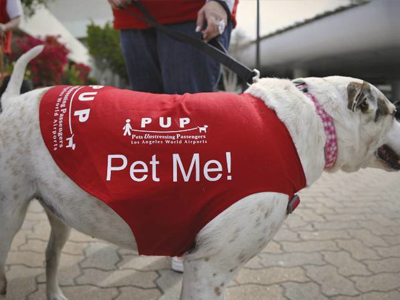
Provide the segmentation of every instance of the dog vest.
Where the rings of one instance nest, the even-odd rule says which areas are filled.
[[[80,187],[112,208],[130,227],[137,241],[139,253],[145,255],[161,255],[174,256],[181,255],[191,248],[199,231],[213,219],[233,204],[247,196],[262,192],[275,192],[287,194],[290,198],[307,184],[301,163],[289,132],[273,111],[260,100],[248,94],[210,93],[175,95],[152,94],[99,86],[57,86],[50,89],[40,101],[40,126],[44,142],[59,168]]]

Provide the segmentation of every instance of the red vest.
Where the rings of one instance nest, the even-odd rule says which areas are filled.
[[[305,176],[297,152],[287,128],[277,117],[274,111],[266,107],[265,103],[248,94],[239,95],[228,93],[207,93],[176,95],[162,95],[121,90],[110,87],[82,87],[58,86],[49,90],[42,99],[40,107],[40,126],[44,141],[57,165],[81,188],[110,206],[129,225],[137,240],[139,254],[180,256],[193,245],[197,234],[205,225],[237,201],[251,194],[269,191],[287,194],[290,198],[298,191],[306,186]]]
[[[10,19],[7,13],[7,0],[0,0],[0,23],[4,24],[9,22],[11,20]],[[10,29],[9,31],[5,32],[5,36],[3,42],[3,53],[8,54],[12,53],[11,52],[11,45],[12,33]]]
[[[204,6],[206,0],[142,0],[141,3],[158,22],[162,24],[178,23],[192,21],[196,20],[198,11]],[[115,9],[113,10],[114,18],[114,25],[115,29],[144,29],[150,26],[128,14],[122,10]],[[239,0],[235,0],[235,4],[231,16],[234,25],[236,25],[236,11]],[[139,15],[143,15],[133,6],[129,6],[126,8]]]

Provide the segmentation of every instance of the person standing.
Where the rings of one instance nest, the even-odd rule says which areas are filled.
[[[19,26],[22,14],[22,8],[20,0],[0,0],[0,36],[2,40],[2,50],[4,54],[11,54],[11,48],[12,30],[17,29]]]
[[[131,90],[157,93],[178,94],[214,91],[221,74],[220,64],[210,57],[191,46],[175,40],[124,11],[129,10],[137,14],[143,15],[131,4],[131,0],[108,0],[113,9],[114,19],[114,28],[120,30],[121,46],[126,63]],[[180,32],[195,38],[202,39],[207,42],[216,37],[228,49],[231,31],[236,23],[235,17],[238,0],[215,1],[205,0],[140,0],[140,2],[158,22],[173,30]]]
[[[142,15],[132,4],[131,0],[108,0],[113,9],[115,29],[120,30],[121,45],[127,68],[131,90],[156,93],[177,94],[207,92],[215,91],[217,85],[221,75],[221,67],[219,63],[204,53],[187,44],[175,40],[124,11],[129,10],[137,14]],[[239,0],[140,0],[140,2],[157,21],[170,29],[207,42],[215,38],[228,50],[232,28],[236,25],[236,11]],[[182,259],[176,257],[172,258],[172,269],[183,273],[183,266]]]
[[[20,0],[0,0],[0,97],[5,90],[7,84],[9,80],[9,76],[3,78],[4,66],[7,57],[11,52],[12,31],[18,28],[19,26],[22,15],[23,14],[21,2]],[[27,81],[24,81],[20,91],[25,92],[33,88]]]

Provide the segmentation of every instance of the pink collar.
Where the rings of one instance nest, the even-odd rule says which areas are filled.
[[[336,132],[332,118],[318,101],[315,96],[311,94],[308,90],[307,84],[302,80],[293,81],[297,88],[305,94],[308,98],[312,100],[315,105],[317,113],[321,119],[324,129],[326,137],[326,142],[324,150],[325,152],[325,169],[328,169],[332,167],[336,161],[338,154],[337,137]]]

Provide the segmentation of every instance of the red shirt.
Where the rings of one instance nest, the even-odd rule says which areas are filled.
[[[98,88],[57,86],[49,90],[42,99],[40,107],[40,123],[43,139],[57,165],[81,188],[110,206],[130,227],[137,241],[139,254],[179,256],[193,246],[197,233],[210,221],[236,202],[251,194],[269,191],[287,194],[290,198],[298,191],[306,186],[305,176],[297,152],[287,128],[264,102],[248,94],[239,95],[228,93],[207,93],[176,95],[163,95],[128,91],[107,87]]]
[[[206,0],[150,0],[142,0],[141,3],[158,22],[162,24],[178,23],[192,21],[196,20],[198,11],[204,6]],[[124,10],[113,9],[114,19],[114,25],[115,29],[141,29],[148,28],[149,25],[134,17],[128,14]],[[235,26],[236,24],[236,11],[239,0],[235,0],[234,8],[231,14],[231,18]],[[133,6],[128,6],[127,9],[140,15],[143,15]]]
[[[7,13],[7,0],[0,0],[0,23],[4,24],[9,22],[11,20],[10,19]],[[12,34],[11,30],[9,30],[5,32],[5,34],[3,42],[3,53],[8,54],[12,53],[11,52],[11,44]]]

